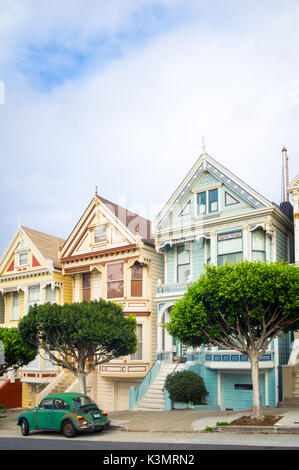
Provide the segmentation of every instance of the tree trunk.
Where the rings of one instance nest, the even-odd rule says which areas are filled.
[[[252,420],[261,421],[263,418],[261,403],[260,392],[259,369],[259,359],[257,351],[253,351],[249,356],[251,364],[252,387],[253,391],[253,409]]]
[[[80,393],[86,394],[86,375],[83,370],[83,372],[81,372],[79,371],[77,375],[79,381]]]

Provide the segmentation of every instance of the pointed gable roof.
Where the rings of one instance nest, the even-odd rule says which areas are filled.
[[[22,226],[23,231],[24,231],[39,251],[44,257],[46,259],[53,260],[53,264],[55,268],[61,269],[61,265],[58,258],[58,254],[60,247],[64,244],[65,240],[61,238],[57,237],[26,227]]]
[[[123,240],[119,246],[124,246],[136,244],[138,238],[144,243],[154,246],[154,240],[151,233],[151,221],[100,196],[96,193],[62,247],[60,253],[60,259],[63,261],[74,255],[79,245],[84,239],[86,233],[89,228],[94,226],[98,210],[101,212],[106,221],[119,232]],[[84,251],[85,255],[89,249],[86,245]],[[111,250],[107,246],[105,250]]]
[[[144,243],[154,245],[154,240],[152,236],[151,229],[151,221],[112,202],[98,195],[99,200],[105,204],[108,208],[115,216],[120,221],[128,228],[135,238],[138,234]]]
[[[236,194],[237,194],[254,209],[259,209],[272,206],[271,202],[262,196],[252,188],[241,180],[222,165],[205,152],[200,155],[200,156],[189,172],[158,215],[155,220],[155,228],[159,230],[163,227],[177,206],[183,199],[195,183],[200,178],[203,173],[210,173],[215,179],[224,184],[229,188],[234,190]]]

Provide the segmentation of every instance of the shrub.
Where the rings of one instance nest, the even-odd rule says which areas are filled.
[[[208,395],[208,393],[205,387],[203,379],[197,373],[190,371],[180,371],[172,374],[169,374],[166,378],[165,385],[165,389],[168,391],[170,399],[177,402],[188,403],[190,402],[196,405],[201,403],[202,399]]]

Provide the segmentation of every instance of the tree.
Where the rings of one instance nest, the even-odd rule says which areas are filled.
[[[24,344],[19,334],[18,328],[14,328],[0,327],[0,376],[7,372],[11,370],[15,370],[29,363],[34,360],[37,354],[37,349],[33,346]]]
[[[274,338],[281,332],[286,332],[299,329],[298,293],[298,271],[296,267],[284,264],[283,262],[267,264],[259,262],[253,262],[243,261],[234,266],[228,264],[219,267],[211,266],[206,267],[205,273],[191,286],[182,298],[175,303],[170,315],[170,322],[165,326],[169,333],[175,336],[187,346],[197,347],[201,345],[212,344],[221,348],[237,350],[248,357],[250,361],[253,391],[253,410],[252,419],[259,420],[263,419],[259,391],[259,359],[265,352]]]
[[[86,393],[86,377],[97,365],[106,363],[120,356],[136,352],[137,338],[135,333],[136,325],[136,319],[132,316],[125,317],[122,307],[113,302],[100,301],[93,301],[60,305],[47,303],[42,305],[31,307],[27,315],[19,323],[20,336],[26,344],[39,347],[47,353],[52,363],[70,370],[79,380],[81,393]]]

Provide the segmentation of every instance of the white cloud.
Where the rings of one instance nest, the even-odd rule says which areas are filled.
[[[45,94],[30,88],[22,75],[14,76],[6,87],[6,104],[0,108],[2,114],[0,136],[6,167],[2,189],[2,205],[10,232],[4,233],[7,238],[14,232],[17,216],[21,215],[25,226],[36,219],[35,228],[53,233],[54,224],[57,236],[67,236],[92,197],[95,185],[99,186],[100,194],[135,211],[138,206],[145,216],[152,217],[153,208],[162,208],[201,152],[201,134],[206,135],[208,153],[269,199],[279,203],[281,175],[281,147],[287,145],[290,155],[290,175],[297,173],[295,159],[299,152],[297,129],[299,105],[294,96],[299,75],[297,56],[298,32],[291,26],[298,12],[291,1],[289,11],[268,10],[262,21],[253,15],[252,25],[243,30],[224,28],[205,23],[196,10],[198,2],[192,2],[193,17],[155,37],[141,46],[133,43],[125,46],[120,57],[100,68],[94,67],[90,73],[72,79]],[[64,42],[83,45],[87,37],[100,30],[115,32],[130,18],[139,1],[103,2],[98,16],[98,2],[77,2],[77,9],[71,8],[72,1],[64,0],[63,4],[43,2],[24,2],[30,9],[20,8],[19,15],[13,12],[2,25],[11,41],[13,31],[28,34],[29,22],[33,25],[31,39],[47,42],[55,34]],[[278,34],[279,23],[288,34]],[[10,202],[9,211],[3,200],[6,195]],[[13,2],[15,9],[21,3]],[[81,34],[74,39],[77,30]]]

